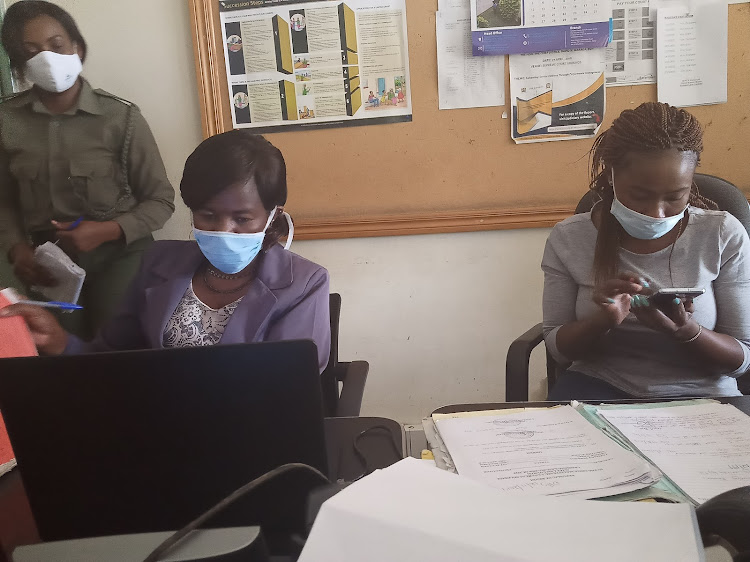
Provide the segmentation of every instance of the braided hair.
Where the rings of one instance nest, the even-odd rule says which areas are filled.
[[[612,169],[626,166],[631,155],[644,154],[673,149],[693,153],[698,164],[703,147],[703,130],[697,119],[686,111],[663,103],[647,102],[632,110],[625,110],[614,121],[611,127],[597,138],[590,152],[590,189],[597,193],[601,200],[601,219],[598,231],[594,260],[594,275],[597,286],[616,276],[619,258],[620,238],[622,228],[610,211],[615,192],[609,182]],[[718,209],[716,203],[700,194],[697,185],[693,182],[688,201],[689,205],[706,209]]]

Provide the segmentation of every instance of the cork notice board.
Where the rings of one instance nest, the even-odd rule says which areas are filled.
[[[510,122],[501,116],[509,107],[438,111],[435,20],[436,0],[409,0],[407,14],[413,112],[413,121],[408,123],[277,133],[266,135],[282,151],[287,162],[289,183],[288,209],[295,219],[299,238],[331,238],[449,232],[550,226],[570,215],[587,186],[587,155],[592,139],[515,146],[510,137]],[[728,104],[691,108],[706,128],[701,172],[722,176],[750,194],[750,42],[745,32],[750,28],[750,3],[729,5]],[[194,45],[204,136],[214,135],[232,128],[217,0],[190,0]],[[604,128],[623,110],[656,99],[656,86],[607,88],[607,109]]]

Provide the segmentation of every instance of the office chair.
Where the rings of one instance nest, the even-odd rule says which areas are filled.
[[[733,558],[733,562],[750,562],[750,534],[746,533],[750,525],[750,485],[725,492],[705,502],[696,509],[696,515],[703,540],[705,546],[720,544],[721,539],[728,543],[737,553]]]
[[[507,353],[506,366],[506,401],[528,401],[529,369],[529,360],[532,350],[543,341],[542,325],[540,322],[512,342]],[[694,180],[701,194],[716,202],[719,209],[727,211],[737,218],[750,234],[750,205],[746,196],[733,184],[716,176],[705,174],[695,174]],[[547,350],[546,359],[547,385],[548,389],[554,385],[558,373],[564,371],[567,366],[559,364]],[[593,191],[588,191],[581,199],[576,207],[575,214],[585,213],[591,210],[598,197]],[[738,379],[738,387],[743,394],[750,394],[750,373],[746,373]]]
[[[369,364],[365,361],[339,362],[338,357],[338,342],[341,306],[341,298],[340,294],[332,293],[330,297],[331,339],[331,347],[328,365],[321,375],[321,382],[323,397],[323,408],[325,417],[354,417],[359,416],[367,377],[369,370]]]

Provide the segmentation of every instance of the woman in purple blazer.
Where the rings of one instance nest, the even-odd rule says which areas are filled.
[[[0,311],[0,315],[22,315],[26,320],[40,352],[49,355],[118,350],[146,349],[302,339],[312,339],[317,345],[321,373],[327,364],[330,347],[329,282],[326,269],[288,251],[293,235],[293,226],[289,215],[282,210],[287,198],[286,168],[282,153],[261,136],[237,129],[205,140],[187,160],[180,188],[182,198],[193,214],[195,241],[159,241],[144,256],[141,267],[116,315],[89,344],[65,332],[50,313],[39,307],[18,304]],[[279,239],[287,235],[286,249],[279,245]]]

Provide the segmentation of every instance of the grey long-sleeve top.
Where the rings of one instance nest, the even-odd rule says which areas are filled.
[[[637,397],[657,397],[678,395],[699,396],[739,395],[735,378],[750,369],[750,238],[740,222],[728,212],[690,208],[688,225],[674,246],[651,254],[637,254],[620,249],[619,268],[649,277],[662,287],[702,287],[707,293],[695,299],[694,319],[704,327],[736,338],[744,350],[744,362],[735,372],[725,372],[699,359],[689,351],[689,344],[681,344],[668,335],[646,328],[631,313],[621,325],[607,333],[585,358],[573,361],[571,369],[605,381]],[[570,362],[557,348],[556,337],[560,326],[593,314],[597,306],[591,299],[594,287],[593,262],[597,231],[589,213],[572,216],[556,225],[547,242],[542,263],[545,278],[543,303],[545,343],[557,361]]]

